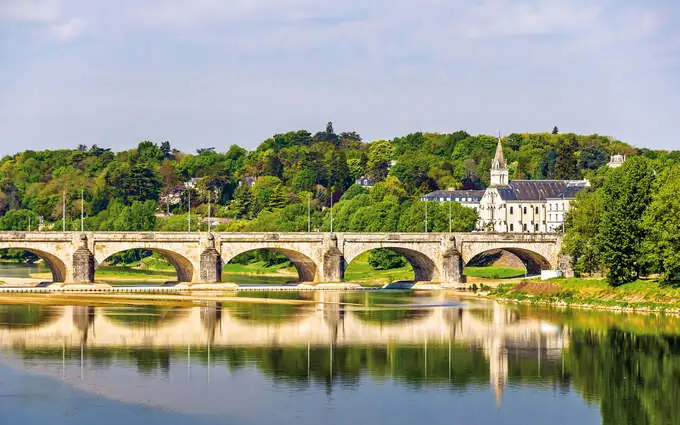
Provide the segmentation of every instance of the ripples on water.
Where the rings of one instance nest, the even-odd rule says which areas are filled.
[[[459,299],[440,294],[394,293],[243,293],[220,302],[190,302],[137,305],[64,306],[60,305],[0,305],[0,344],[2,350],[0,409],[19,423],[139,423],[312,424],[401,423],[528,424],[677,424],[680,340],[674,335],[678,323],[675,318],[584,312],[558,312]]]

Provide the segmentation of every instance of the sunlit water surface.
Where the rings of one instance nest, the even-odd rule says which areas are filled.
[[[311,425],[348,424],[672,424],[679,423],[680,341],[675,335],[679,322],[674,318],[587,312],[559,312],[457,298],[444,293],[379,292],[375,293],[243,293],[220,302],[169,302],[145,305],[105,304],[92,301],[89,305],[11,304],[9,299],[0,300],[0,423],[35,424],[288,424]]]

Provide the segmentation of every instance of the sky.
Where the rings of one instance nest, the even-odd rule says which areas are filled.
[[[273,134],[300,129],[319,131],[331,120],[336,131],[357,131],[365,140],[388,139],[417,131],[452,132],[461,129],[474,134],[551,131],[554,125],[564,132],[605,134],[639,147],[680,150],[677,118],[680,114],[680,2],[672,0],[125,0],[0,0],[0,156],[28,149],[67,148],[93,144],[118,150],[133,148],[140,140],[167,141],[188,153],[204,146],[224,151],[233,143],[251,149]]]

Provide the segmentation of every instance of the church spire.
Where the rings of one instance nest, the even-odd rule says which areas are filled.
[[[494,159],[492,163],[492,169],[496,169],[497,170],[506,168],[507,164],[506,160],[505,160],[500,137],[499,137],[496,149],[496,151]]]
[[[507,162],[504,157],[501,140],[499,135],[495,156],[493,160],[491,165],[490,182],[490,187],[507,186],[509,181],[509,174],[507,168]]]

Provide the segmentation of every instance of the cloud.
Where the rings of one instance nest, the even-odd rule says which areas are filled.
[[[60,10],[60,0],[3,0],[0,4],[0,20],[35,23],[48,23],[53,22],[59,18]]]
[[[428,130],[513,131],[550,130],[555,124],[566,131],[601,132],[638,144],[671,143],[672,112],[680,108],[678,80],[680,33],[674,23],[680,19],[680,6],[663,0],[375,0],[0,0],[0,37],[12,35],[12,54],[5,55],[0,82],[0,139],[17,140],[16,146],[73,146],[76,140],[125,148],[141,138],[163,137],[184,142],[190,151],[198,140],[223,140],[251,146],[276,131],[319,126],[333,118],[339,128],[356,129],[369,139],[389,137],[413,130]]]
[[[49,31],[56,41],[67,42],[72,41],[78,37],[84,32],[85,26],[85,22],[79,18],[71,18],[71,19],[63,23],[54,24],[49,27]]]

